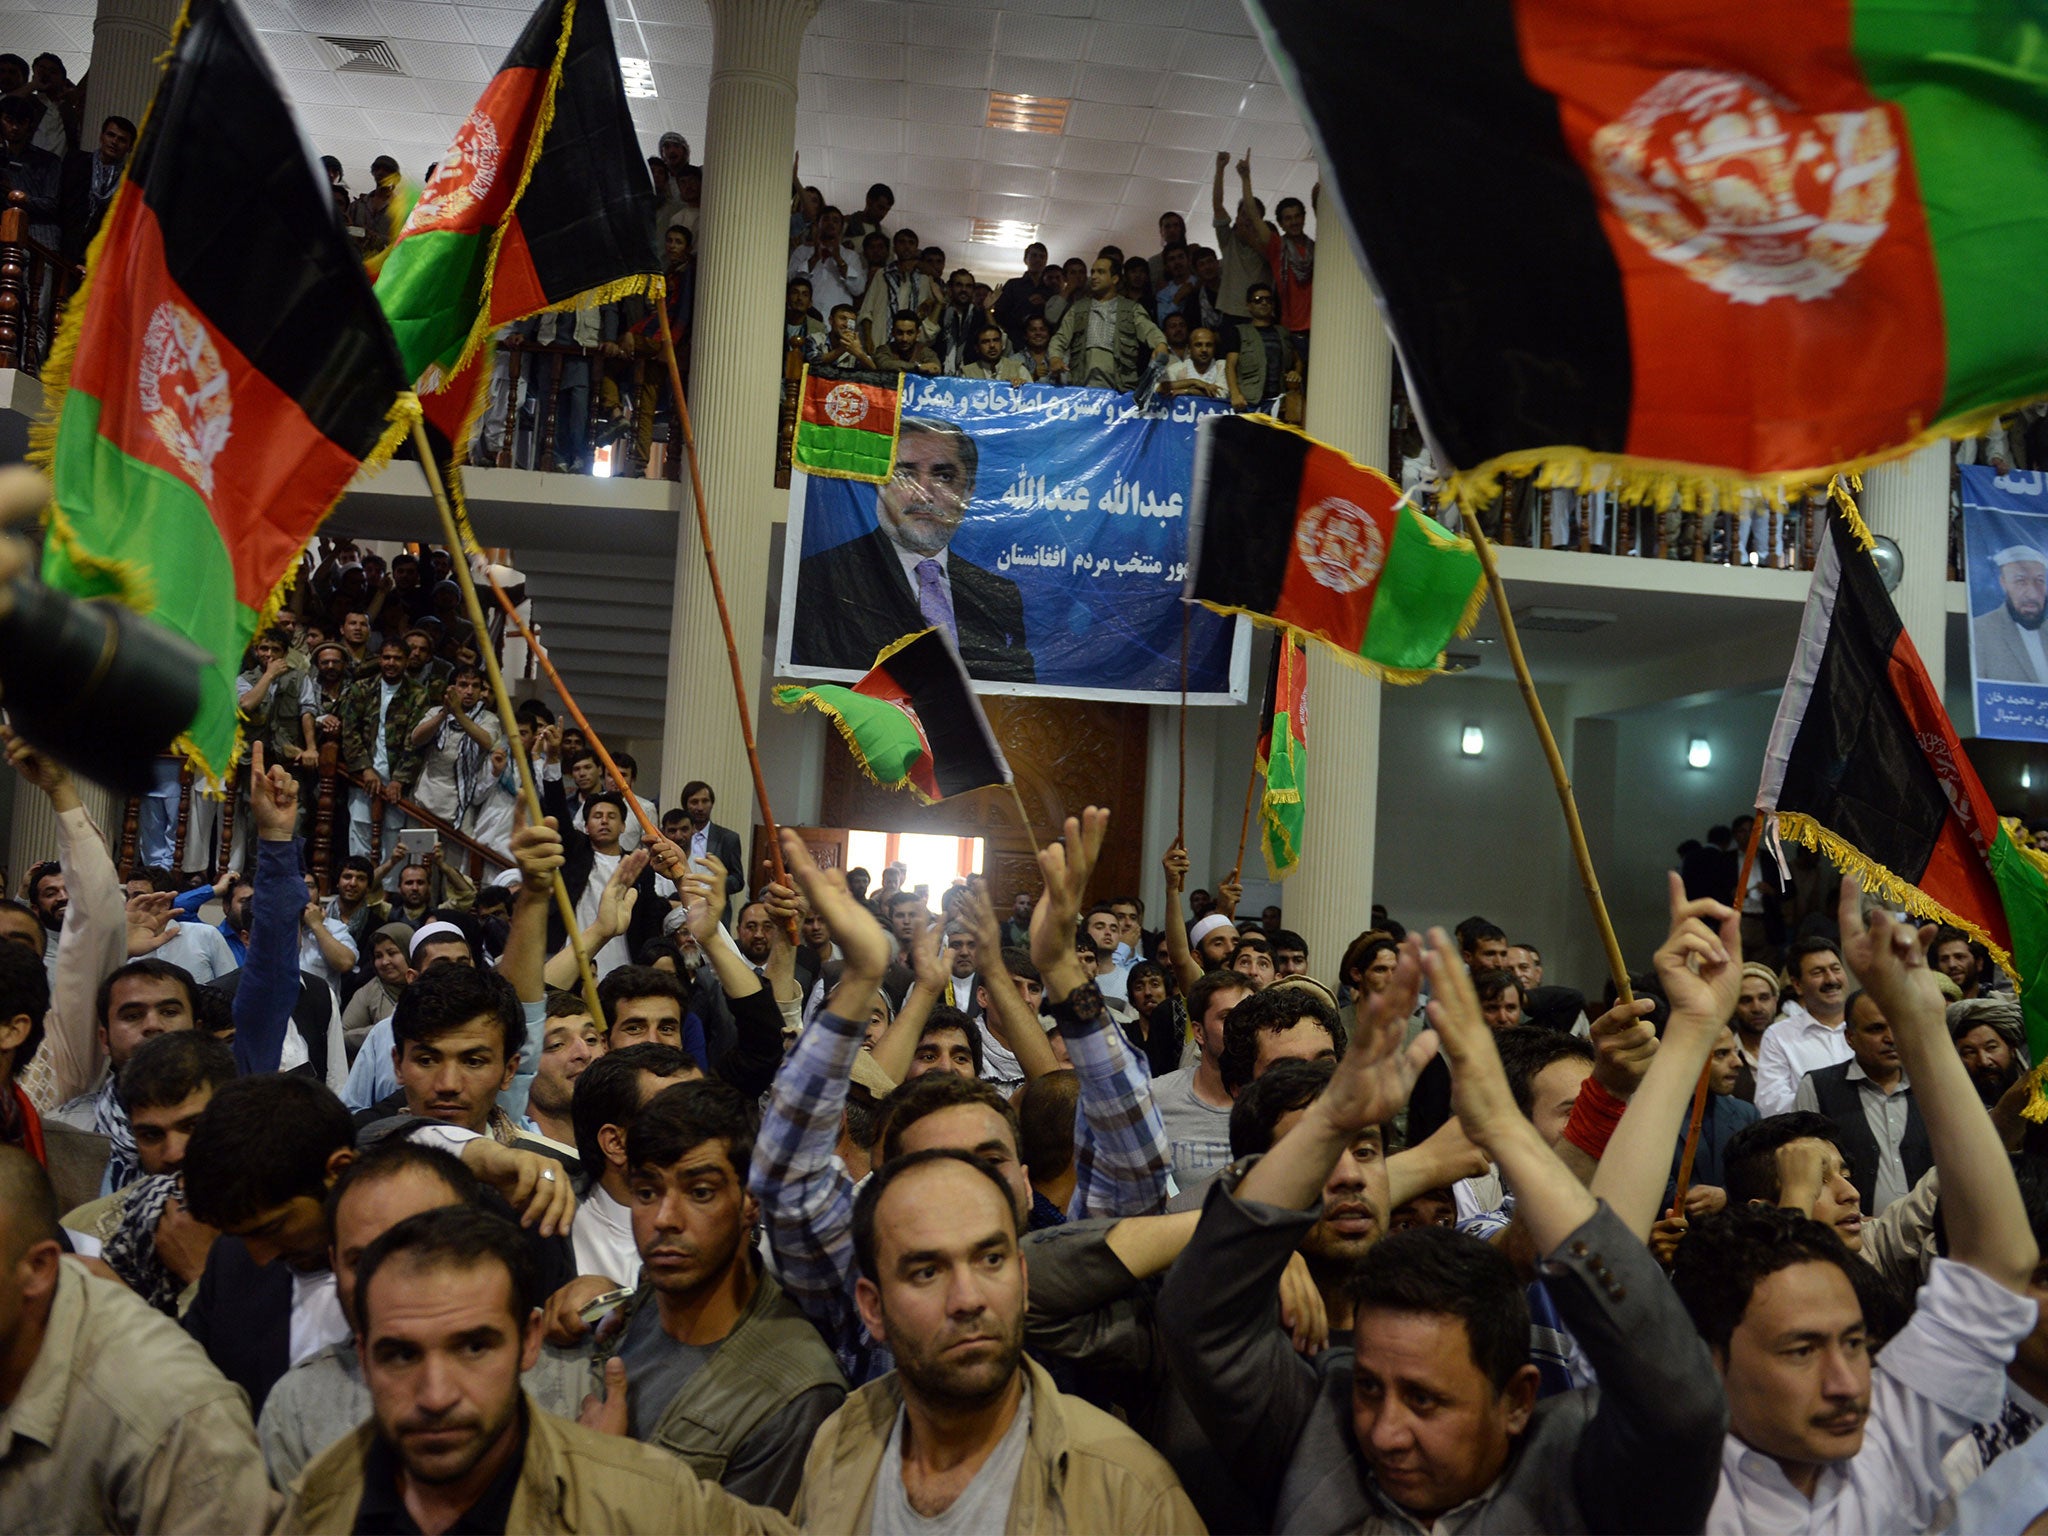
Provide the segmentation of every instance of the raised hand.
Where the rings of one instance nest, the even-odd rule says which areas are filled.
[[[821,918],[844,960],[846,970],[875,983],[886,973],[896,949],[890,937],[865,906],[852,896],[841,869],[819,870],[800,836],[786,827],[780,832],[784,865],[813,912]]]
[[[1177,842],[1167,851],[1162,860],[1168,893],[1173,896],[1183,890],[1190,865],[1189,856],[1184,846]]]
[[[1412,936],[1402,944],[1393,978],[1385,989],[1362,999],[1349,1044],[1322,1096],[1334,1126],[1353,1132],[1388,1121],[1406,1104],[1417,1077],[1437,1053],[1437,1040],[1426,1031],[1411,1043],[1406,1041],[1406,1024],[1416,1005],[1421,974],[1420,947]]]
[[[1648,1016],[1655,1008],[1651,999],[1635,999],[1627,1003],[1619,1003],[1591,1024],[1590,1035],[1595,1051],[1594,1078],[1618,1099],[1629,1100],[1641,1083],[1660,1046]]]
[[[531,895],[544,897],[550,893],[554,874],[564,863],[563,843],[553,817],[548,817],[539,823],[521,826],[513,832],[509,841],[509,849],[520,872],[522,890]]]
[[[1675,1018],[1682,1013],[1694,1021],[1711,1022],[1717,1029],[1731,1017],[1740,985],[1742,961],[1739,913],[1725,903],[1709,899],[1687,900],[1679,874],[1669,873],[1671,928],[1664,943],[1655,954],[1654,966]]]
[[[939,943],[941,930],[926,913],[921,915],[911,948],[911,956],[917,984],[937,997],[950,998],[950,970],[941,954]]]
[[[1088,805],[1080,816],[1065,819],[1063,839],[1041,849],[1037,855],[1045,889],[1032,913],[1029,929],[1032,958],[1039,968],[1050,1000],[1060,1002],[1090,979],[1076,957],[1074,934],[1083,895],[1101,850],[1110,815],[1108,809]]]
[[[1853,875],[1842,880],[1838,916],[1843,943],[1843,959],[1896,1030],[1931,1018],[1938,1025],[1945,1015],[1945,1002],[1928,959],[1936,928],[1898,921],[1880,908],[1864,918],[1862,884]]]
[[[127,950],[130,960],[152,953],[172,940],[178,932],[178,925],[170,920],[173,898],[171,892],[148,892],[128,899],[126,904]]]
[[[260,840],[278,842],[291,840],[296,826],[298,806],[298,785],[296,777],[282,766],[272,766],[266,769],[263,743],[258,741],[250,743],[250,777],[249,800]]]
[[[1433,990],[1427,1013],[1450,1068],[1453,1083],[1452,1108],[1473,1144],[1492,1154],[1496,1140],[1527,1123],[1513,1099],[1491,1030],[1484,1017],[1469,972],[1451,938],[1438,926],[1430,929],[1430,946],[1422,962]]]
[[[649,861],[647,851],[643,848],[621,858],[600,894],[598,921],[615,936],[627,933],[640,893],[635,885]]]

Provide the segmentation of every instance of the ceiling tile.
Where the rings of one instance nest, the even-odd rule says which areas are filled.
[[[932,86],[921,87],[908,91],[903,113],[911,119],[924,122],[956,124],[963,127],[979,128],[986,122],[987,96],[984,91]]]
[[[1250,37],[1255,35],[1254,27],[1246,14],[1241,0],[1191,0],[1183,25],[1198,30]]]
[[[1052,188],[1052,173],[1044,167],[994,165],[982,166],[978,185],[982,190],[994,193],[1030,196],[1045,196]]]
[[[811,30],[821,37],[857,39],[868,42],[899,42],[903,40],[904,15],[902,6],[882,0],[827,0],[811,24]]]
[[[1077,65],[1074,60],[1035,59],[1006,54],[996,56],[990,78],[991,89],[1014,94],[1060,97],[1072,96]]]
[[[901,146],[900,124],[893,120],[876,117],[832,114],[825,118],[825,135],[827,144],[834,148],[891,153],[899,153]]]
[[[250,26],[262,30],[298,30],[297,21],[284,6],[269,0],[252,0],[242,6],[243,13]],[[72,11],[77,8],[67,4],[42,6],[46,10]]]
[[[989,57],[986,52],[957,49],[911,46],[906,51],[904,62],[905,77],[914,86],[933,85],[984,89],[988,83]]]
[[[459,122],[473,110],[480,89],[473,82],[450,80],[422,80],[418,83],[430,110],[445,115],[443,141],[447,142],[453,138],[453,125]]]
[[[1138,154],[1137,174],[1168,180],[1200,183],[1204,178],[1213,176],[1213,157],[1196,151],[1159,146],[1147,146]]]
[[[312,33],[358,37],[380,36],[381,21],[366,0],[290,0],[289,8],[305,30]]]
[[[491,78],[497,68],[497,60],[489,59],[473,43],[413,42],[404,45],[402,57],[409,71],[420,81],[434,80],[481,83]]]
[[[361,109],[354,107],[309,103],[296,105],[296,113],[307,134],[318,143],[323,137],[362,136],[369,132],[369,123]]]
[[[1254,151],[1255,171],[1259,160],[1290,162],[1298,161],[1309,153],[1308,134],[1296,123],[1261,122],[1239,124],[1243,131],[1240,135]]]
[[[1042,221],[1047,204],[1045,199],[1034,197],[1019,197],[983,191],[974,193],[973,212],[979,217],[997,220],[1037,223]]]
[[[1197,202],[1203,203],[1206,216],[1207,189],[1188,182],[1156,179],[1143,173],[1128,178],[1124,205],[1143,211],[1155,235],[1159,214],[1168,211],[1181,212],[1185,219]],[[1191,228],[1190,233],[1199,239],[1199,231]],[[1197,224],[1207,223],[1205,218],[1193,221]]]
[[[1170,65],[1175,34],[1154,27],[1129,25],[1098,20],[1092,29],[1085,54],[1088,61],[1157,71]]]
[[[1075,95],[1085,100],[1148,108],[1154,103],[1160,90],[1161,76],[1154,71],[1084,63],[1079,73]]]
[[[1050,167],[1057,156],[1062,139],[1055,135],[995,129],[988,129],[983,134],[983,158],[993,163]]]
[[[1244,116],[1270,121],[1298,122],[1298,115],[1291,100],[1284,89],[1278,85],[1254,84],[1247,93]]]
[[[903,87],[899,84],[829,76],[825,80],[824,106],[831,112],[847,115],[871,115],[897,118],[903,113]]]
[[[883,81],[896,81],[904,78],[904,48],[898,44],[843,39],[832,44],[829,54],[829,73],[834,76]]]
[[[342,76],[344,88],[353,102],[367,108],[398,110],[419,110],[424,108],[425,101],[417,83],[410,79],[352,74]],[[447,138],[453,138],[452,125]]]
[[[297,31],[259,32],[259,38],[275,65],[282,70],[302,70],[330,72],[332,67],[324,52],[316,46],[307,34]]]
[[[1053,175],[1052,198],[1059,203],[1068,202],[1114,204],[1122,201],[1127,177],[1120,174],[1058,169]]]
[[[1221,118],[1235,118],[1240,110],[1248,85],[1240,80],[1215,79],[1183,74],[1174,74],[1167,77],[1159,105],[1170,111],[1204,114]]]
[[[1143,141],[1150,113],[1141,108],[1089,101],[1077,101],[1070,112],[1066,132],[1073,137],[1130,141]]]
[[[1210,151],[1225,147],[1226,131],[1236,134],[1235,120],[1221,117],[1170,112],[1153,112],[1145,132],[1147,142],[1173,148]]]
[[[1250,82],[1257,77],[1260,69],[1268,60],[1257,39],[1190,31],[1182,34],[1173,61],[1173,68],[1182,73]]]
[[[911,5],[904,8],[904,35],[907,42],[929,46],[968,48],[986,52],[994,47],[999,17],[992,12],[970,10],[958,5]]]
[[[686,64],[709,67],[712,61],[713,37],[710,28],[655,24],[649,23],[636,30],[644,37],[648,58],[657,63]],[[639,45],[621,39],[619,51],[630,56],[639,56]]]
[[[457,8],[444,3],[420,3],[416,0],[380,0],[374,9],[382,21],[384,34],[398,39],[417,39],[446,42],[467,40]]]
[[[949,194],[973,190],[977,184],[977,174],[982,178],[981,185],[987,185],[986,178],[1004,169],[999,167],[984,167],[969,159],[923,155],[905,155],[905,183],[922,189]],[[913,211],[919,208],[934,215],[943,211],[937,202],[912,203],[910,193],[898,188],[902,206]],[[1008,190],[1029,191],[1029,187]]]
[[[904,124],[904,149],[910,154],[975,159],[980,157],[982,151],[983,131],[938,123],[911,121]]]
[[[1027,57],[1073,60],[1081,57],[1086,47],[1088,26],[1085,21],[1041,14],[1021,13],[1005,13],[1002,18],[1000,48],[1002,52]]]
[[[459,8],[459,13],[472,39],[481,45],[500,50],[508,48],[520,37],[528,18],[520,11],[484,9],[466,5]]]
[[[656,99],[666,102],[670,113],[689,107],[700,113],[708,97],[710,72],[707,67],[656,63],[654,67],[658,95]]]
[[[1189,0],[1120,0],[1113,10],[1114,18],[1155,29],[1175,28],[1183,24]]]
[[[288,97],[296,107],[303,108],[315,105],[351,105],[350,101],[339,80],[332,72],[324,70],[280,70],[280,77]]]
[[[1063,168],[1092,171],[1128,173],[1135,165],[1139,146],[1123,141],[1063,138],[1056,163]]]
[[[677,25],[708,30],[710,25],[708,10],[703,0],[632,0],[631,11],[644,24]]]

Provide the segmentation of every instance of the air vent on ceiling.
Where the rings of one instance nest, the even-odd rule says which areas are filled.
[[[1054,134],[1062,134],[1071,103],[1070,99],[991,91],[986,125],[991,128],[1015,131]]]
[[[1572,634],[1585,633],[1615,622],[1619,616],[1606,612],[1543,607],[1532,607],[1516,615],[1515,623],[1521,631]]]
[[[658,93],[650,61],[646,59],[621,56],[618,60],[627,98],[648,99],[657,97]]]
[[[388,40],[321,36],[318,40],[326,46],[336,71],[394,76],[404,76],[408,74]]]
[[[969,238],[971,243],[1016,247],[1028,245],[1037,239],[1039,227],[1035,222],[974,218]]]

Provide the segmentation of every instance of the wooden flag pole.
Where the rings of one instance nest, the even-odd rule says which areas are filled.
[[[1634,1001],[1624,958],[1601,894],[1567,771],[1543,710],[1517,634],[1489,542],[1476,515],[1465,518],[1468,533],[1479,558],[1521,692],[1543,748],[1566,821],[1566,828],[1586,897],[1601,937],[1619,1002],[1626,1003]]]
[[[1037,848],[1036,835],[1025,803],[1013,777],[1007,785],[1012,801],[1019,816],[1021,825],[1034,852]]]
[[[453,572],[478,641],[477,648],[505,734],[505,749],[516,765],[528,818],[538,827],[545,818],[532,767],[520,743],[513,706],[489,636],[487,623],[469,568],[466,549],[422,419],[414,417],[412,438],[448,542]],[[576,960],[584,998],[593,1020],[605,1020],[590,959],[584,948],[574,907],[559,868],[551,877],[555,902]]]
[[[613,760],[551,662],[495,577],[487,572],[487,579],[498,604],[538,662],[566,709],[577,725],[612,782],[623,787],[624,779]],[[627,793],[626,797],[647,841],[662,839],[663,834],[646,813],[637,796]]]
[[[1705,1102],[1708,1094],[1712,1062],[1703,1069],[1695,1088],[1670,1215],[1682,1215],[1703,1123]],[[1763,828],[1763,816],[1757,815],[1753,821],[1752,830],[1741,866],[1733,902],[1739,923]]]
[[[789,884],[780,852],[777,824],[771,807],[755,741],[744,676],[729,609],[715,556],[693,428],[667,317],[665,281],[657,279],[656,320],[688,464],[696,522],[729,662],[741,731],[757,799],[765,826],[772,874],[776,884]]]
[[[1259,773],[1255,754],[1252,768],[1248,776],[1236,861],[1229,883],[1236,885],[1240,883],[1244,855],[1248,837],[1249,824]]]

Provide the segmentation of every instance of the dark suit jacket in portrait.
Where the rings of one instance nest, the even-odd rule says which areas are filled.
[[[905,636],[930,626],[919,609],[915,590],[892,544],[879,529],[804,558],[800,564],[790,657],[794,664],[867,671],[879,651]],[[1027,643],[1021,594],[1015,583],[968,562],[955,551],[946,560],[959,649],[969,673],[979,681],[1035,682],[1035,664]]]

